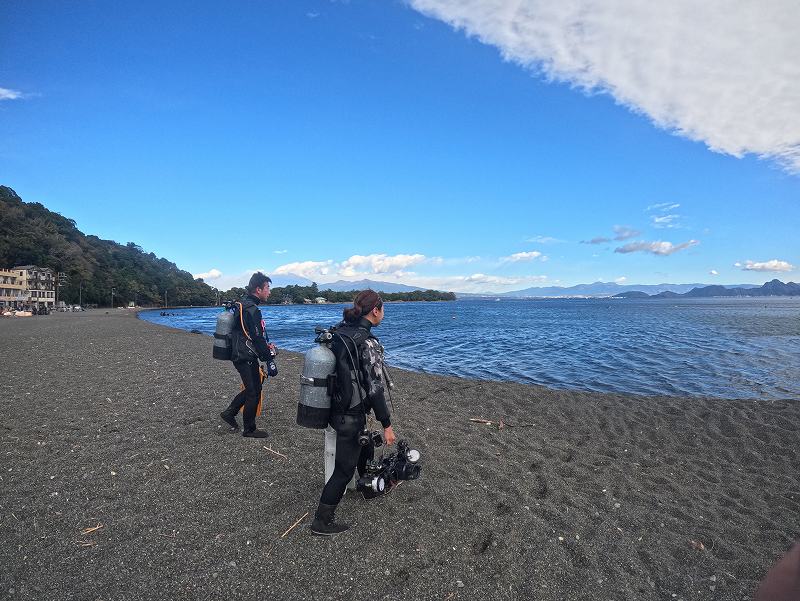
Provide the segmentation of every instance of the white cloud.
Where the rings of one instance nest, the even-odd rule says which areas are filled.
[[[644,241],[635,242],[616,248],[614,252],[624,254],[636,252],[645,252],[662,256],[667,256],[677,252],[697,245],[700,242],[696,240],[691,240],[674,246],[671,242],[661,241],[648,242]]]
[[[314,19],[320,16],[320,13],[316,12],[307,12],[306,15],[308,18],[313,19]]]
[[[294,262],[278,266],[272,273],[279,275],[287,275],[292,274],[315,280],[333,277],[345,279],[359,279],[370,276],[384,276],[403,277],[413,272],[405,271],[410,266],[421,263],[426,262],[426,257],[421,254],[408,255],[404,254],[392,255],[378,254],[370,255],[354,255],[344,261],[336,262],[332,260]]]
[[[228,290],[233,287],[242,287],[246,286],[250,278],[254,272],[259,271],[265,273],[269,273],[263,269],[251,269],[242,273],[232,274],[225,274],[215,269],[211,269],[208,273],[219,273],[219,275],[214,277],[212,281],[203,278],[208,284],[220,290]],[[199,277],[205,274],[199,274],[194,277]]]
[[[641,232],[632,228],[625,226],[615,225],[613,228],[615,235],[614,240],[621,241],[632,238],[638,236]]]
[[[709,275],[715,276],[719,275],[718,271],[713,269],[709,271]]]
[[[9,89],[5,88],[0,88],[0,100],[14,100],[24,98],[24,94],[16,90]]]
[[[384,254],[374,254],[366,256],[354,255],[339,264],[339,275],[346,277],[354,277],[372,274],[380,274],[395,273],[408,267],[425,261],[426,257],[421,254],[400,254],[392,256]]]
[[[615,283],[620,284],[620,285],[625,283],[627,281],[627,277],[623,276],[622,276],[615,279]]]
[[[457,265],[470,264],[480,262],[483,258],[480,256],[468,256],[464,257],[452,257],[450,258],[436,257],[425,259],[427,264],[452,266]]]
[[[333,260],[327,260],[325,261],[312,261],[294,262],[282,265],[273,270],[273,273],[279,275],[296,275],[313,280],[330,274]]]
[[[800,62],[797,57],[797,33],[800,29],[800,6],[793,0],[741,0],[732,4],[726,0],[653,2],[630,0],[566,0],[551,2],[544,0],[408,0],[416,10],[445,22],[499,48],[503,57],[535,70],[552,80],[567,82],[588,92],[602,91],[633,111],[647,115],[658,126],[707,145],[712,150],[740,157],[747,154],[773,159],[792,172],[800,172],[800,120],[796,117],[800,96]]]
[[[659,228],[675,228],[680,226],[675,222],[680,219],[680,215],[674,214],[666,214],[668,215],[653,216],[652,220],[654,227]]]
[[[656,211],[660,212],[673,210],[679,208],[681,205],[678,203],[670,203],[666,202],[664,203],[660,203],[648,206],[646,209],[647,212]]]
[[[198,274],[194,274],[193,277],[196,279],[200,278],[207,282],[210,280],[216,280],[223,276],[223,274],[219,269],[212,268],[207,272]]]
[[[795,266],[786,261],[775,259],[763,262],[756,262],[748,260],[743,265],[741,262],[737,262],[733,265],[745,271],[774,272],[789,272],[794,271]]]
[[[529,252],[523,252],[515,253],[509,256],[504,257],[500,258],[501,262],[516,262],[531,261],[543,256],[542,253],[538,251],[531,251]],[[541,259],[544,260],[544,257]]]
[[[538,235],[533,237],[526,240],[526,242],[536,243],[543,244],[551,244],[560,243],[564,241],[554,237]]]
[[[280,250],[274,250],[273,253],[276,254],[284,254],[288,253],[288,250],[284,249]]]

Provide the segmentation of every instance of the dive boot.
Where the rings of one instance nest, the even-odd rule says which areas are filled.
[[[268,438],[269,434],[266,431],[255,428],[255,429],[243,431],[242,436],[252,438]]]
[[[347,530],[349,526],[345,524],[335,523],[334,513],[336,509],[337,505],[328,505],[320,503],[318,508],[315,513],[315,517],[313,522],[310,527],[311,532],[317,535],[330,536],[338,534]]]
[[[221,419],[230,427],[231,432],[239,432],[239,426],[237,420],[236,422],[235,414],[229,408],[220,413]]]

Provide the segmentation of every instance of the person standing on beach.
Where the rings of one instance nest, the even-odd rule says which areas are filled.
[[[345,309],[343,313],[344,320],[336,328],[331,348],[336,358],[336,390],[332,400],[330,425],[336,432],[336,450],[334,471],[324,487],[311,529],[312,533],[319,535],[334,535],[347,530],[349,526],[335,522],[334,513],[356,468],[362,473],[367,461],[374,457],[374,447],[371,441],[364,447],[359,442],[359,435],[365,427],[367,414],[373,411],[377,420],[382,424],[384,437],[387,445],[394,444],[396,437],[392,428],[385,392],[389,384],[383,361],[383,347],[370,330],[380,324],[384,316],[383,301],[374,290],[366,290],[359,293],[354,300],[352,308]]]
[[[235,432],[240,429],[235,417],[243,407],[243,436],[253,438],[266,438],[269,433],[256,427],[256,414],[261,396],[264,370],[259,366],[259,360],[267,363],[271,358],[269,344],[266,338],[265,326],[258,305],[266,301],[270,294],[271,279],[259,271],[252,275],[246,289],[246,293],[236,305],[232,335],[232,358],[234,366],[241,377],[243,388],[220,415],[222,419]]]

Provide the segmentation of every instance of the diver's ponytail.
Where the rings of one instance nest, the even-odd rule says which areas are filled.
[[[370,289],[359,292],[354,299],[352,308],[343,309],[343,317],[346,322],[353,323],[357,322],[360,318],[370,313],[373,309],[382,307],[383,301],[378,293]]]

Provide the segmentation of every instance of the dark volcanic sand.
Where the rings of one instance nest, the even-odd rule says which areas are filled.
[[[97,312],[0,319],[0,404],[0,599],[193,599],[532,599],[551,600],[750,599],[764,573],[800,534],[800,484],[797,437],[800,403],[639,397],[558,391],[517,384],[473,381],[394,370],[396,431],[422,451],[424,476],[369,504],[350,492],[340,505],[339,517],[353,524],[351,531],[331,540],[308,533],[309,516],[283,539],[280,534],[317,503],[323,479],[322,433],[294,425],[301,356],[284,352],[279,358],[281,376],[269,381],[266,415],[259,422],[273,435],[265,442],[227,433],[217,416],[239,386],[232,364],[211,359],[211,338],[147,324],[126,311]],[[471,416],[505,421],[516,428],[470,423]],[[286,460],[264,449],[265,445],[288,456]]]

